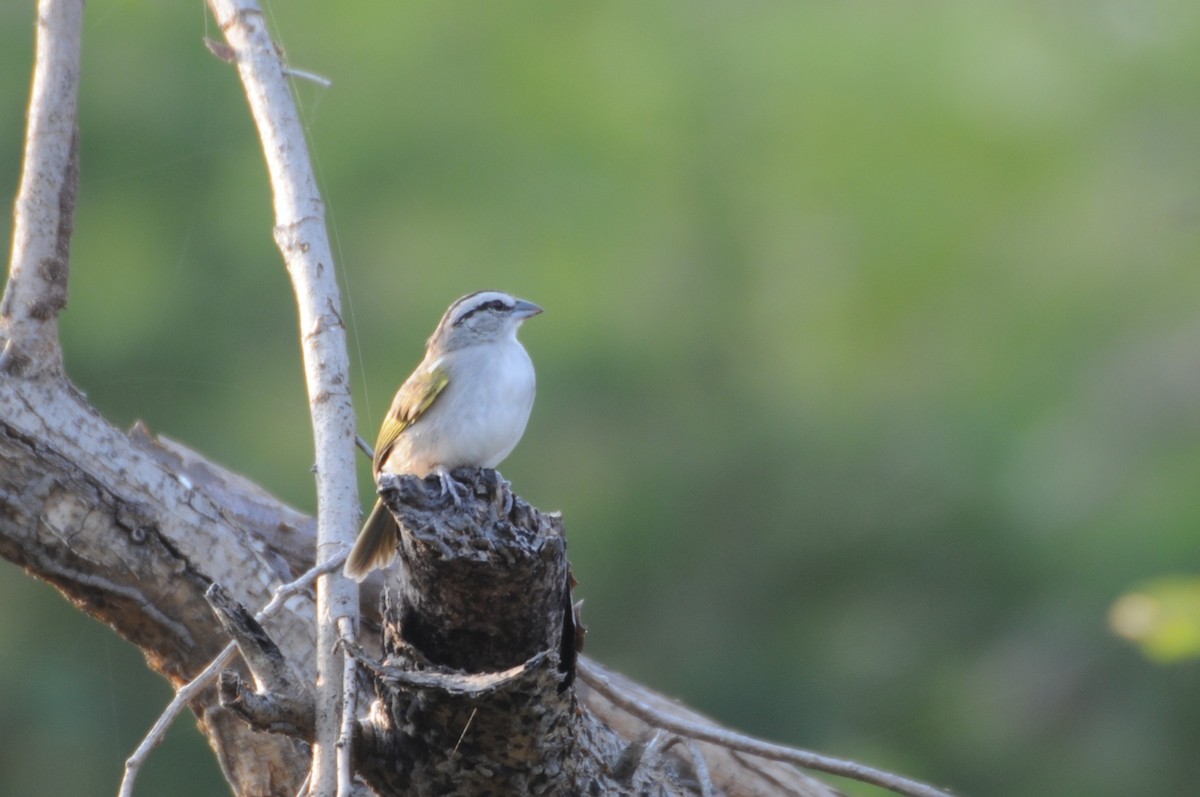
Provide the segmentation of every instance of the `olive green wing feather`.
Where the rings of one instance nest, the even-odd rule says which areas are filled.
[[[377,475],[399,436],[428,410],[449,383],[449,373],[436,361],[428,365],[422,364],[405,382],[398,391],[382,424],[375,448],[373,470]]]
[[[399,389],[382,425],[375,449],[373,469],[377,475],[399,436],[428,410],[449,383],[448,372],[435,361],[431,366],[421,365]],[[387,566],[395,556],[398,539],[398,529],[390,511],[378,499],[361,530],[344,568],[345,575],[361,582],[371,570]]]

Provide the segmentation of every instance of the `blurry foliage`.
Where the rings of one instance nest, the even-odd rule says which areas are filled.
[[[1138,644],[1146,655],[1153,660],[1168,663],[1200,658],[1200,578],[1161,578],[1153,581],[1139,589],[1122,595],[1111,607],[1108,620],[1114,632]]]
[[[540,394],[528,432],[503,472],[536,505],[564,510],[594,656],[733,725],[767,737],[870,761],[974,795],[1181,794],[1194,791],[1200,692],[1193,665],[1152,667],[1105,626],[1114,596],[1200,559],[1200,25],[1195,2],[834,3],[326,4],[300,0],[268,10],[289,59],[334,80],[331,89],[297,84],[328,205],[354,347],[356,406],[367,438],[447,302],[476,287],[506,287],[548,309],[522,332],[539,370]],[[311,448],[290,290],[273,243],[265,172],[234,72],[205,51],[200,38],[219,35],[199,3],[89,2],[81,106],[83,177],[63,338],[70,375],[116,424],[142,419],[312,511]],[[6,564],[0,578],[0,720],[0,793],[111,795],[124,760],[167,697],[130,648]],[[32,46],[33,1],[0,4],[0,194],[15,192]],[[213,795],[221,789],[211,754],[181,725],[176,748],[155,753],[144,794]]]

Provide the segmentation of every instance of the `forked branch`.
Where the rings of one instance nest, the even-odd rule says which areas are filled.
[[[229,642],[219,655],[188,683],[180,687],[171,701],[126,763],[123,777],[117,797],[132,797],[134,787],[142,766],[152,750],[161,743],[171,725],[187,705],[198,698],[203,690],[207,689],[220,672],[232,662],[237,646],[235,642]],[[318,577],[335,570],[343,563],[345,558],[344,554],[318,567],[314,567],[293,581],[278,587],[267,604],[255,616],[255,620],[260,623],[275,615],[291,597],[309,591]]]

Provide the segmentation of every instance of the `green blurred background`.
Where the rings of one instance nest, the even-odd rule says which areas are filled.
[[[356,408],[368,439],[447,303],[470,289],[504,287],[547,308],[522,334],[539,370],[539,398],[527,434],[502,471],[532,503],[564,512],[593,656],[740,729],[926,778],[967,795],[1185,795],[1200,781],[1200,692],[1195,663],[1153,660],[1108,628],[1112,601],[1165,575],[1193,576],[1200,553],[1200,6],[1192,0],[1006,2],[319,3],[272,3],[268,15],[292,64],[331,77],[333,88],[297,84],[328,207],[352,336]],[[141,419],[312,511],[312,454],[290,288],[273,243],[266,174],[234,70],[206,53],[200,38],[220,35],[200,3],[94,0],[87,7],[81,106],[82,182],[63,341],[69,374],[115,424]],[[0,795],[113,795],[124,761],[170,696],[132,647],[6,562],[0,569]],[[33,40],[33,0],[0,4],[0,195],[15,193]],[[138,794],[225,794],[215,762],[189,720],[153,756]],[[881,792],[842,783],[855,796]]]

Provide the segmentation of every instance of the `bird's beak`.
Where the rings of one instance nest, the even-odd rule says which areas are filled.
[[[519,319],[525,319],[534,316],[543,312],[543,310],[540,306],[524,300],[518,299],[514,307],[514,315]]]

